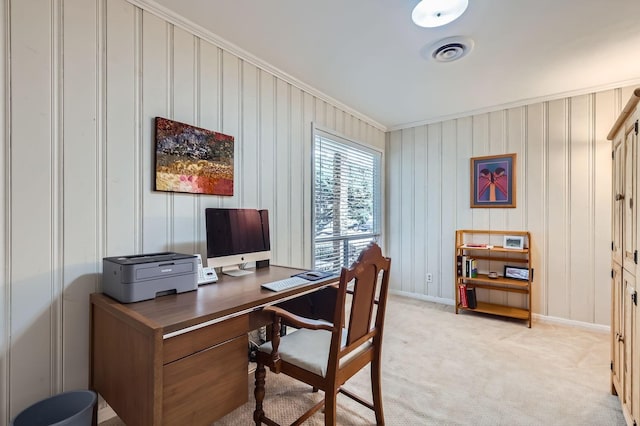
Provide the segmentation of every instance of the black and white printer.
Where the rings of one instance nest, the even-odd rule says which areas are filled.
[[[197,259],[195,255],[170,252],[112,257],[103,258],[103,280],[102,285],[104,293],[123,303],[131,303],[151,299],[161,295],[191,291],[197,289]]]

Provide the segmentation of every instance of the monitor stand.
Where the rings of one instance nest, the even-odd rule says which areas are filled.
[[[235,266],[222,267],[222,273],[231,276],[237,277],[251,274],[255,271],[240,269],[238,265],[233,265]]]

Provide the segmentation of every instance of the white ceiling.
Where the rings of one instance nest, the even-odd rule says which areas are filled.
[[[432,29],[418,27],[411,22],[410,14],[418,0],[155,0],[161,5],[296,79],[370,118],[390,130],[536,101],[624,85],[640,83],[640,0],[469,0],[469,7],[460,19],[443,27]],[[420,51],[444,37],[465,36],[474,39],[475,47],[470,54],[456,62],[440,63],[422,58]]]

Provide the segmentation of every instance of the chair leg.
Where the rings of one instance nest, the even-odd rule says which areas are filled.
[[[337,394],[337,390],[333,390],[332,392],[328,392],[328,389],[325,393],[324,414],[325,426],[336,426],[336,410]]]
[[[262,419],[264,415],[262,404],[264,399],[265,393],[265,384],[266,370],[264,364],[258,361],[255,373],[255,385],[254,394],[256,403],[256,407],[253,416],[254,421],[257,426],[262,424]]]
[[[378,357],[375,357],[371,364],[371,383],[373,398],[373,403],[377,426],[384,426],[384,418],[382,400],[381,375],[380,366],[380,361]]]

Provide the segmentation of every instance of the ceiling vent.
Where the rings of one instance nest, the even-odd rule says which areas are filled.
[[[422,49],[422,56],[426,59],[432,58],[439,62],[450,62],[455,61],[465,56],[473,49],[474,43],[472,39],[465,37],[450,37],[437,41],[437,42]]]

